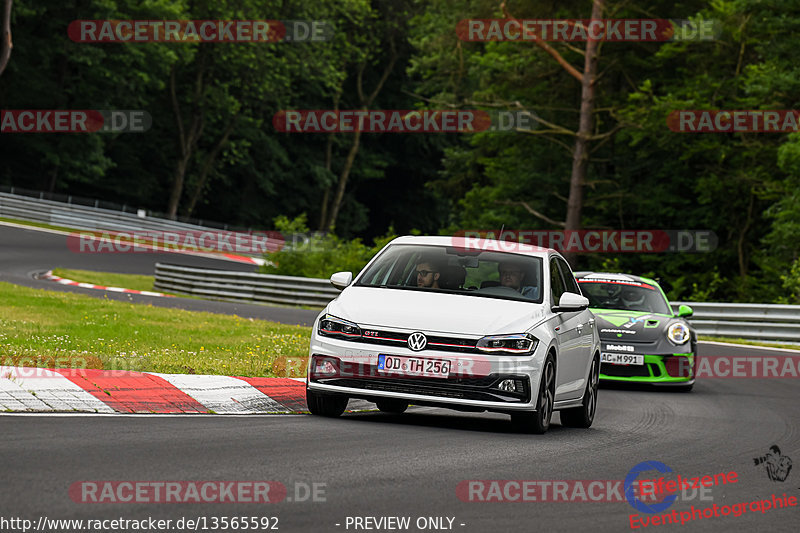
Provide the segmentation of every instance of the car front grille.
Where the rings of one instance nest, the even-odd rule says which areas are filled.
[[[651,377],[651,375],[659,376],[660,374],[656,368],[654,373],[651,374],[650,366],[656,366],[651,364],[639,365],[617,365],[606,363],[601,363],[601,368],[600,373],[607,376],[614,377]]]
[[[427,341],[426,350],[431,350],[455,352],[460,353],[484,353],[476,348],[477,340],[456,337],[429,335],[426,334]],[[364,329],[360,338],[350,340],[368,344],[392,346],[407,346],[407,341],[410,334],[397,331]]]

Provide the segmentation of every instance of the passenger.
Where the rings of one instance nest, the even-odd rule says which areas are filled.
[[[524,285],[526,273],[520,266],[512,262],[503,262],[498,265],[498,269],[500,280],[500,285],[511,288],[519,292],[524,296],[531,299],[537,299],[539,295],[539,291],[538,286]]]
[[[417,287],[434,288],[440,288],[439,283],[441,269],[435,261],[424,259],[416,265]]]

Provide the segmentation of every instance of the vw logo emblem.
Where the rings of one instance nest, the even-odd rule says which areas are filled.
[[[414,351],[418,351],[422,350],[426,347],[427,343],[427,339],[423,333],[419,332],[415,332],[409,336],[407,342],[410,349]]]

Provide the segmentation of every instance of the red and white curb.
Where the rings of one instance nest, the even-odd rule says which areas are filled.
[[[47,279],[64,285],[75,286],[83,288],[102,290],[113,292],[139,294],[148,296],[167,297],[174,297],[174,295],[150,291],[144,291],[115,287],[111,287],[79,282],[53,275],[51,270],[41,276],[41,279]]]
[[[226,376],[169,374],[112,370],[72,369],[52,369],[0,366],[0,411],[19,412],[153,413],[236,414],[285,414],[307,412],[305,397],[305,380],[297,378],[230,377]],[[348,409],[353,410],[374,409],[374,404],[360,400],[351,400]]]

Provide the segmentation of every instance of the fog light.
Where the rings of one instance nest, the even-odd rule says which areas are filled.
[[[336,370],[333,364],[329,361],[324,361],[317,364],[316,373],[326,375],[335,374]]]
[[[510,379],[506,379],[502,381],[501,381],[498,387],[500,390],[510,392],[515,392],[516,388],[514,380]]]

